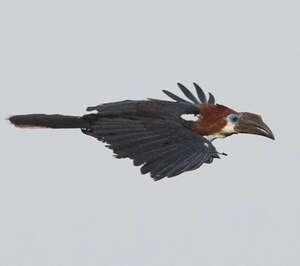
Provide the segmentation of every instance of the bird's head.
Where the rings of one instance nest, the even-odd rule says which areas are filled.
[[[195,125],[194,130],[212,140],[216,138],[223,138],[235,134],[241,133],[254,134],[264,136],[272,139],[276,139],[270,129],[263,121],[261,116],[256,114],[245,112],[237,112],[225,106],[221,105],[215,105],[207,104],[202,107],[200,111],[198,123]]]

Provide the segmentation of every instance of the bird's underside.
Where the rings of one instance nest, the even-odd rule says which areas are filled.
[[[117,103],[100,105],[94,108],[89,108],[90,111],[95,110],[99,112],[96,114],[88,115],[84,118],[91,120],[91,127],[82,130],[83,133],[93,136],[102,141],[107,143],[107,147],[113,150],[117,158],[128,158],[132,159],[135,166],[141,166],[141,174],[149,173],[156,181],[164,177],[171,177],[176,176],[186,171],[193,170],[199,167],[204,163],[211,163],[214,158],[219,158],[218,153],[210,141],[203,137],[192,132],[190,128],[193,122],[189,122],[180,118],[180,114],[192,112],[196,112],[196,108],[188,110],[188,106],[182,106],[180,108],[172,102],[152,101],[126,101]]]
[[[129,100],[103,104],[86,109],[93,112],[80,117],[56,115],[46,115],[40,114],[13,116],[8,119],[18,127],[79,128],[84,134],[92,136],[108,144],[105,146],[112,149],[116,158],[131,158],[135,166],[141,166],[141,174],[149,173],[154,180],[159,180],[163,178],[176,176],[184,172],[196,169],[205,163],[209,164],[222,153],[217,152],[216,148],[212,145],[211,140],[220,133],[216,134],[201,132],[213,132],[218,126],[227,130],[228,126],[221,124],[225,121],[222,116],[237,112],[223,106],[216,105],[214,97],[210,94],[208,100],[199,85],[195,84],[198,99],[186,88],[182,85],[178,84],[181,90],[190,101],[185,100],[167,91],[163,92],[176,101],[168,101],[152,99],[137,101]],[[185,114],[193,115],[199,120],[195,121],[187,121],[181,117]],[[205,113],[212,113],[209,117],[219,122],[213,126],[208,123],[209,119],[205,119]],[[224,131],[224,137],[235,133]],[[213,134],[208,136],[202,134]]]
[[[182,99],[166,91],[164,92],[177,101],[175,102],[152,99],[141,101],[132,101],[128,100],[114,103],[109,103],[87,108],[88,111],[96,111],[97,113],[84,116],[84,118],[90,121],[91,127],[82,129],[83,133],[93,136],[102,141],[107,143],[107,147],[113,150],[116,158],[128,158],[132,159],[135,166],[141,166],[141,174],[150,173],[151,177],[157,180],[167,177],[171,177],[176,176],[184,172],[196,169],[205,163],[211,163],[214,158],[219,158],[219,154],[211,142],[204,137],[191,131],[192,125],[196,122],[183,120],[180,115],[187,114],[199,115],[199,109],[201,104],[207,102],[205,95],[199,87],[200,100],[196,99],[189,91],[185,91],[192,101],[192,103]],[[210,104],[214,104],[214,99],[212,95],[209,98]]]

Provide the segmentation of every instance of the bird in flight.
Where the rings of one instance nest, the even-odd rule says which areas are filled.
[[[9,117],[10,122],[20,128],[51,128],[55,129],[78,128],[84,133],[106,143],[106,147],[112,149],[116,158],[131,158],[135,166],[141,166],[141,174],[150,173],[151,177],[156,181],[166,177],[173,177],[181,174],[186,171],[195,170],[205,163],[210,164],[214,159],[227,154],[218,152],[212,142],[218,138],[224,138],[234,134],[242,133],[255,134],[275,139],[271,130],[263,121],[260,115],[246,112],[238,112],[221,104],[216,104],[214,96],[210,93],[208,98],[200,87],[195,82],[194,85],[198,98],[193,95],[186,87],[178,83],[179,87],[188,100],[181,98],[166,90],[162,91],[174,101],[161,100],[149,98],[145,100],[128,100],[102,104],[87,108],[87,111],[95,111],[81,116],[75,116],[36,114],[18,115]]]

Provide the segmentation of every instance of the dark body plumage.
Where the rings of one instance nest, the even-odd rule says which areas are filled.
[[[127,101],[101,105],[94,108],[89,108],[89,110],[97,110],[98,114],[84,117],[91,121],[91,126],[86,129],[81,129],[84,133],[95,137],[102,141],[108,143],[107,147],[111,148],[115,153],[117,158],[129,158],[133,159],[136,166],[143,165],[140,171],[144,174],[150,172],[152,177],[157,180],[166,177],[176,176],[185,171],[196,169],[204,163],[211,163],[213,159],[219,157],[215,147],[204,137],[194,133],[190,129],[193,122],[189,122],[180,118],[180,114],[192,113],[196,113],[198,109],[184,104],[178,105],[176,103],[161,101],[151,100],[149,101]]]
[[[113,150],[116,158],[131,158],[135,166],[141,166],[141,174],[149,173],[154,180],[176,176],[184,172],[198,168],[203,164],[212,162],[214,158],[219,158],[220,154],[205,135],[212,134],[218,129],[224,127],[224,120],[217,120],[213,126],[204,123],[210,119],[218,119],[221,114],[237,113],[234,111],[221,105],[216,105],[214,97],[210,94],[208,100],[198,84],[194,84],[199,100],[186,88],[182,84],[177,84],[191,103],[167,91],[163,91],[176,102],[152,99],[137,101],[129,100],[103,104],[93,107],[88,107],[86,111],[95,111],[82,117],[38,114],[14,116],[9,118],[12,123],[20,127],[78,128],[85,134],[92,136],[103,142],[107,143],[107,147]],[[182,114],[191,114],[199,117],[198,121],[188,121],[182,118]]]

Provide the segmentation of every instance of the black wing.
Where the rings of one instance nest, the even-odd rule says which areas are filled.
[[[211,163],[214,158],[219,158],[218,153],[210,141],[199,135],[194,133],[189,129],[192,122],[181,119],[180,115],[186,113],[191,113],[196,114],[200,110],[193,105],[184,103],[171,102],[156,100],[149,101],[126,101],[101,105],[87,109],[90,110],[96,110],[100,113],[94,115],[89,129],[83,129],[84,133],[91,135],[108,144],[107,146],[113,150],[117,158],[128,158],[133,159],[134,165],[141,166],[141,174],[150,173],[152,178],[158,180],[164,177],[171,177],[176,176],[186,171],[194,170],[199,167],[204,163]]]
[[[184,94],[191,102],[189,102],[185,100],[166,90],[163,90],[163,91],[166,95],[174,100],[179,103],[188,103],[199,107],[202,104],[206,103],[211,104],[215,104],[215,99],[214,97],[210,92],[209,95],[208,101],[205,94],[201,88],[198,84],[194,83],[193,84],[196,90],[198,97],[198,99],[183,85],[181,83],[177,83],[178,86]]]

